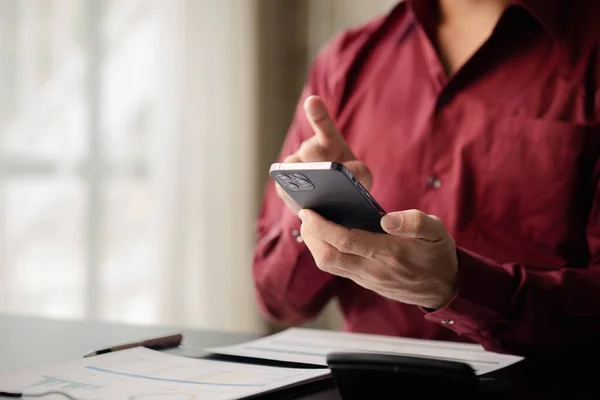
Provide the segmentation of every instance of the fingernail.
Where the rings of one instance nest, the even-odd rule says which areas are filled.
[[[307,222],[309,217],[307,212],[303,209],[298,212],[299,219],[300,218],[303,222]]]
[[[304,104],[304,108],[307,114],[312,118],[318,117],[323,111],[322,112],[322,107],[317,100],[317,96],[311,96],[306,99],[306,100]]]
[[[402,216],[399,214],[387,214],[381,219],[381,224],[384,229],[388,231],[393,231],[397,230],[401,227],[402,223]]]
[[[309,108],[314,105],[315,100],[319,97],[315,95],[311,95],[307,97],[304,102],[304,106],[305,108]]]

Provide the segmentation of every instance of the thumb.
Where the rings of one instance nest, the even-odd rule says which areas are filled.
[[[338,155],[338,157],[344,161],[349,160],[354,158],[347,144],[342,136],[337,129],[326,108],[321,98],[313,95],[308,97],[304,103],[304,107],[307,118],[314,132],[319,145]]]
[[[445,228],[440,219],[434,216],[426,214],[418,210],[405,210],[407,211],[394,212],[386,214],[381,220],[381,227],[388,233],[397,236],[406,236],[433,242],[443,240],[447,233]]]

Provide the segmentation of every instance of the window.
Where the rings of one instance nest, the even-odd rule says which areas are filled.
[[[153,146],[161,132],[153,131],[157,94],[156,80],[157,48],[154,44],[158,26],[154,2],[130,0],[109,1],[79,0],[8,0],[0,3],[0,51],[2,60],[0,74],[0,311],[67,317],[94,317],[141,322],[155,322],[160,311],[156,293],[160,291],[158,252],[163,251],[156,235],[162,223],[157,179],[166,179],[161,165],[152,158]]]
[[[264,326],[256,307],[250,273],[258,195],[256,170],[257,160],[256,19],[254,2],[234,0],[205,1],[189,0],[0,0],[0,245],[0,312],[145,323],[171,324],[227,330],[261,330]]]

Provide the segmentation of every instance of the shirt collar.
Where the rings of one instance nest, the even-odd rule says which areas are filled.
[[[555,38],[559,38],[563,30],[563,26],[568,10],[567,6],[569,2],[564,0],[513,0],[512,4],[521,7],[529,12],[542,26],[546,30]]]
[[[527,11],[547,31],[556,39],[560,37],[568,9],[567,6],[569,2],[565,0],[512,0],[510,5],[519,7]],[[417,17],[421,24],[430,26],[435,22],[436,4],[436,0],[406,0],[409,6]]]

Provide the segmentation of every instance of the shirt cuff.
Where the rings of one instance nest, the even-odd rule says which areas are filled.
[[[514,280],[513,276],[499,264],[464,249],[458,248],[457,253],[459,263],[456,294],[447,305],[440,309],[426,314],[425,318],[430,321],[439,323],[461,335],[479,337],[497,324],[505,322],[502,318],[505,303],[505,298],[511,291]]]

